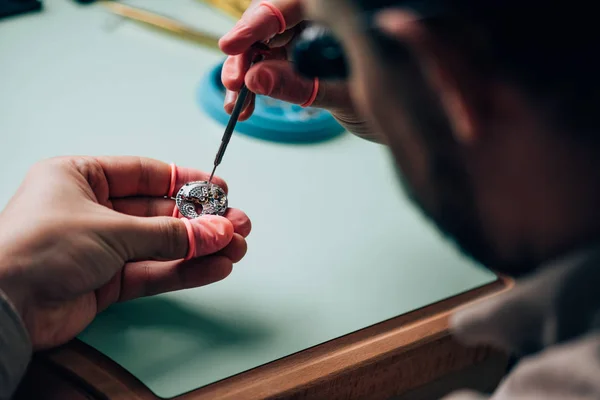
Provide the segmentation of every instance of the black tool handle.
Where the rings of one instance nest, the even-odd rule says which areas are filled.
[[[221,163],[226,150],[234,131],[238,121],[240,115],[246,102],[249,92],[248,88],[244,84],[238,95],[238,97],[227,126],[224,135],[222,139],[221,145],[215,159],[214,165],[217,166]]]
[[[227,126],[224,133],[220,147],[215,158],[213,171],[209,180],[211,182],[217,167],[221,163],[236,126],[240,115],[243,109],[249,94],[249,89],[244,84],[239,92],[238,97]],[[256,43],[252,46],[257,52],[251,64],[253,65],[258,62],[263,61],[265,54],[269,52],[269,48],[265,45],[260,43]]]

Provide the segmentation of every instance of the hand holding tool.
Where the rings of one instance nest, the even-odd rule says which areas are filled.
[[[243,110],[245,104],[249,93],[249,91],[245,84],[244,84],[239,92],[238,97],[223,136],[221,144],[216,156],[213,169],[209,181],[211,183],[217,168],[221,163],[238,121],[240,115]],[[261,43],[257,43],[252,46],[256,53],[256,54],[252,62],[252,65],[263,60],[265,55],[271,50],[267,46]]]

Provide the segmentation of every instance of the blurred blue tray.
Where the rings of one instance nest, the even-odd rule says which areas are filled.
[[[329,112],[315,108],[305,108],[263,96],[257,96],[255,110],[251,118],[246,121],[239,122],[236,127],[236,132],[264,140],[287,143],[311,143],[325,141],[343,134],[345,130],[333,117]],[[221,63],[211,70],[202,81],[197,93],[197,100],[201,108],[211,117],[223,125],[227,124],[230,116],[223,109],[225,89],[221,81],[221,72],[223,64]]]

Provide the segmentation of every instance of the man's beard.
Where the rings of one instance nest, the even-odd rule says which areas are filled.
[[[432,191],[428,195],[435,205],[429,207],[412,188],[399,166],[411,155],[403,153],[410,148],[412,152],[415,147],[408,147],[394,134],[388,135],[390,146],[396,160],[396,171],[408,198],[423,214],[427,219],[433,222],[443,236],[455,244],[462,253],[487,269],[514,276],[525,274],[536,268],[536,264],[525,250],[509,256],[502,255],[493,244],[481,222],[474,189],[461,154],[461,145],[456,142],[455,133],[437,92],[432,89],[424,75],[421,65],[410,49],[406,45],[384,36],[377,32],[372,32],[372,59],[378,61],[369,67],[379,72],[373,80],[372,86],[380,86],[380,90],[372,102],[370,115],[379,121],[400,121],[396,124],[387,122],[388,128],[396,130],[401,129],[419,136],[419,141],[427,155],[427,184]],[[398,107],[398,112],[389,112],[394,107]],[[397,91],[389,88],[402,88]],[[402,114],[406,120],[402,121]]]
[[[455,244],[461,253],[474,261],[483,268],[512,276],[521,276],[527,274],[538,266],[528,256],[509,261],[498,256],[488,241],[486,235],[479,222],[472,190],[469,184],[465,173],[453,162],[446,161],[441,157],[434,157],[432,162],[430,182],[434,185],[439,207],[437,210],[429,210],[416,195],[401,169],[396,162],[396,172],[404,192],[408,199],[437,229],[446,239]]]

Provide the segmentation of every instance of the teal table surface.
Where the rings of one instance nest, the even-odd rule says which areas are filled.
[[[245,210],[254,222],[247,256],[228,279],[212,286],[149,298],[115,306],[100,315],[79,338],[120,364],[161,397],[173,397],[358,330],[492,282],[497,278],[459,254],[403,196],[386,148],[347,135],[316,145],[285,145],[266,142],[239,135],[234,136],[219,175],[226,179],[230,188],[230,205]],[[224,58],[219,53],[162,35],[127,21],[114,29],[112,17],[99,5],[79,6],[67,0],[49,0],[44,12],[0,21],[0,206],[6,205],[30,166],[36,161],[58,155],[141,155],[209,171],[224,128],[202,113],[195,102],[196,90],[204,75]],[[225,32],[234,22],[193,0],[148,1],[129,2],[166,13],[219,35]]]

